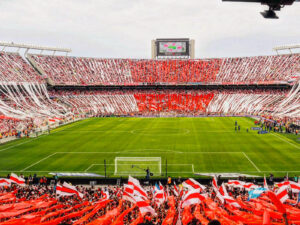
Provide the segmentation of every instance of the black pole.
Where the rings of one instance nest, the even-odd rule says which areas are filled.
[[[167,158],[166,160],[166,178],[167,176]]]
[[[104,160],[104,164],[105,174],[105,179],[106,177],[106,160]]]

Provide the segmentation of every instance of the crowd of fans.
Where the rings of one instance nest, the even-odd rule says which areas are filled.
[[[273,182],[273,175],[267,180],[265,179],[263,187],[253,183],[240,180],[231,180],[222,183],[215,177],[210,185],[203,185],[193,179],[189,179],[177,185],[169,178],[165,186],[160,183],[144,186],[136,179],[129,177],[128,183],[121,186],[100,186],[96,187],[86,186],[74,186],[65,182],[59,182],[57,176],[53,185],[49,185],[45,176],[40,179],[34,178],[28,178],[25,183],[18,183],[23,177],[18,177],[17,186],[13,180],[10,185],[0,187],[0,224],[6,225],[19,224],[39,224],[43,225],[66,224],[112,224],[117,225],[158,224],[168,225],[179,224],[187,225],[206,224],[238,225],[247,224],[300,224],[300,202],[299,197],[300,183],[297,183],[298,177],[293,180],[286,179],[278,184]]]
[[[28,59],[32,61],[34,65],[57,85],[126,85],[149,84],[172,84],[174,85],[181,84],[217,83],[221,84],[236,83],[234,84],[255,83],[279,83],[282,81],[289,81],[300,69],[300,54],[294,54],[292,55],[264,56],[235,58],[213,59],[181,60],[147,60],[125,59],[105,59],[40,55],[29,55]]]
[[[20,84],[24,82],[32,82],[41,83],[43,79],[42,78],[33,68],[33,67],[28,64],[18,53],[13,53],[1,52],[0,50],[0,82],[13,83]]]

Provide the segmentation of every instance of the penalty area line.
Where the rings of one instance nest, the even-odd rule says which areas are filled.
[[[255,168],[258,172],[262,172],[261,171],[256,165],[247,155],[244,151],[243,153],[244,155],[248,160]]]
[[[277,137],[287,143],[297,148],[298,149],[300,149],[300,147],[289,141],[286,141],[290,139],[287,139],[287,138],[283,136],[283,137],[278,134],[272,133],[271,134],[276,137]]]
[[[21,172],[25,171],[31,167],[37,164],[38,164],[43,161],[55,155],[56,154],[58,154],[56,152],[52,154],[47,156],[48,157],[45,157],[42,159],[36,162],[25,168],[21,170]]]

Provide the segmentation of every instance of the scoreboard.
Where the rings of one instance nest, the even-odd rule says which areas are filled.
[[[179,38],[177,39],[157,39],[152,41],[152,58],[162,58],[175,57],[173,58],[180,57],[185,57],[190,58],[191,54],[191,46],[193,49],[193,45],[191,45],[191,40],[187,38]]]

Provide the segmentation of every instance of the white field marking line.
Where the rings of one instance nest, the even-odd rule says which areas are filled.
[[[136,150],[150,150],[153,152],[156,152],[154,151],[151,150],[157,150],[155,151],[158,152],[165,152],[165,151],[169,152],[184,153],[184,152],[172,150],[166,149],[134,149],[130,150],[125,150],[121,152],[135,152],[133,151],[139,152]]]
[[[18,146],[34,141],[43,137],[49,136],[47,135],[42,135],[40,136],[39,136],[35,138],[33,138],[28,141],[27,141],[14,145],[8,147],[0,150],[0,152],[13,148],[17,146]],[[49,135],[51,135],[51,134],[59,132],[72,127],[76,126],[80,124],[83,124],[81,123],[76,123],[76,122],[80,122],[80,121],[76,121],[75,124],[72,125],[74,126],[69,126],[60,130],[51,132],[50,133]],[[87,119],[86,121],[84,121],[84,123],[88,121]],[[82,121],[84,120],[81,120],[81,122]]]
[[[108,154],[119,154],[124,152],[125,153],[138,153],[147,154],[149,153],[145,153],[138,151],[135,152],[131,151],[123,151],[119,152],[56,152],[56,154],[103,154],[101,153]],[[181,153],[190,154],[188,153],[197,154],[242,154],[245,152],[179,152],[177,153]],[[161,151],[156,151],[159,153],[161,153]],[[140,150],[144,150],[146,149],[142,149]],[[172,151],[171,149],[170,151]]]
[[[38,161],[23,169],[20,171],[24,171],[33,166],[51,157],[55,155],[56,154],[58,153],[54,153],[50,155],[46,157],[45,157],[42,159]]]
[[[71,172],[81,173],[86,172],[82,170],[80,171],[61,171],[55,170],[39,171],[25,170],[27,171],[18,170],[20,171],[12,170],[0,170],[0,172],[29,172],[27,173],[32,172],[60,172],[73,173]],[[198,173],[257,173],[257,171],[222,171],[203,171],[199,172],[195,172]],[[266,172],[273,173],[282,173],[293,172],[297,173],[300,172],[300,171],[260,171],[260,173],[268,173]],[[182,173],[182,171],[174,172],[169,172],[168,170],[168,173]],[[91,171],[94,172],[104,172],[102,171]],[[106,171],[109,172],[114,173],[114,171]],[[187,173],[186,171],[185,173]]]
[[[75,132],[78,133],[102,133],[106,132],[111,133],[130,133],[130,131],[114,131],[104,130],[106,131],[102,130],[85,130],[73,131],[69,131],[63,130],[64,132],[75,133]]]
[[[287,143],[299,149],[300,149],[300,147],[289,141],[286,140],[290,140],[289,139],[283,136],[278,135],[280,134],[271,133],[272,135],[277,137]],[[286,139],[283,139],[284,138]]]
[[[262,172],[260,170],[253,161],[249,158],[245,152],[243,152],[244,155],[248,160],[255,168],[258,172]]]

